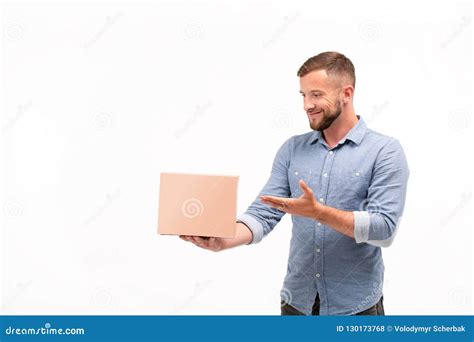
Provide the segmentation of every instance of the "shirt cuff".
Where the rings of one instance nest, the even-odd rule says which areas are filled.
[[[240,214],[237,218],[237,222],[240,222],[244,224],[251,230],[253,237],[252,242],[251,240],[250,244],[255,244],[259,242],[263,239],[263,227],[261,223],[254,217],[248,214],[243,213],[245,214]]]
[[[370,217],[368,212],[366,211],[355,211],[353,212],[354,218],[354,237],[356,242],[359,243],[367,242],[368,241],[370,221]]]

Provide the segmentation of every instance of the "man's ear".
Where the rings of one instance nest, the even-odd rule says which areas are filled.
[[[348,86],[344,86],[343,91],[343,99],[344,103],[348,103],[348,102],[352,101],[354,93],[354,87],[351,85],[346,85]]]

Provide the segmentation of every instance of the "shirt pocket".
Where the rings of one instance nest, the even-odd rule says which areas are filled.
[[[329,196],[332,203],[334,203],[336,208],[343,210],[358,211],[364,210],[363,206],[367,199],[368,189],[370,185],[371,177],[370,173],[354,168],[349,168],[351,169],[342,170],[336,173],[334,180],[330,184],[328,197]]]
[[[311,184],[314,173],[304,168],[300,168],[296,166],[297,167],[290,167],[288,171],[288,178],[290,187],[291,197],[294,198],[300,197],[303,193],[300,187],[299,182],[300,180],[304,180],[307,185],[311,187]]]

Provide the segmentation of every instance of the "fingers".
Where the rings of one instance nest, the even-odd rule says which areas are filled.
[[[191,242],[196,245],[203,248],[207,248],[208,247],[214,242],[215,238],[213,237],[192,236],[188,235],[180,235],[179,237],[184,240],[187,241]]]
[[[299,183],[300,188],[302,189],[305,194],[313,196],[312,195],[313,193],[311,188],[303,181],[305,180],[300,180]]]
[[[270,196],[261,196],[261,201],[265,203],[279,205],[283,205],[283,202],[281,198]]]
[[[262,196],[260,197],[262,202],[278,209],[282,211],[286,208],[288,208],[290,204],[290,199],[286,198],[282,198],[271,196]]]
[[[204,239],[198,236],[192,236],[191,238],[193,243],[194,242],[196,245],[201,246],[203,245],[207,242]]]
[[[191,242],[196,243],[196,242],[195,238],[199,238],[197,236],[185,235],[180,235],[179,237],[184,240],[187,241]]]
[[[185,235],[180,235],[179,238],[185,241],[189,241],[189,236]]]
[[[181,235],[179,236],[182,240],[186,241],[191,242],[193,242],[192,237],[193,236],[185,235]]]
[[[268,199],[262,198],[262,202],[266,204],[268,204],[272,206],[280,206],[281,204],[277,201],[270,199]]]

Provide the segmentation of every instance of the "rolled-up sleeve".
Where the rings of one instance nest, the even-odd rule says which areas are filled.
[[[366,243],[382,247],[387,247],[391,245],[395,236],[400,223],[404,208],[409,174],[409,169],[403,149],[399,142],[394,138],[382,148],[377,157],[368,191],[366,200],[361,211],[354,211],[354,237],[357,243]]]
[[[242,222],[251,230],[253,237],[251,244],[258,243],[268,234],[272,231],[275,226],[281,219],[285,213],[262,203],[260,200],[260,195],[268,195],[282,197],[290,197],[290,189],[288,179],[288,168],[291,155],[291,146],[292,138],[290,138],[280,147],[274,159],[269,179],[254,201],[250,205],[246,211],[237,217],[237,222]]]

